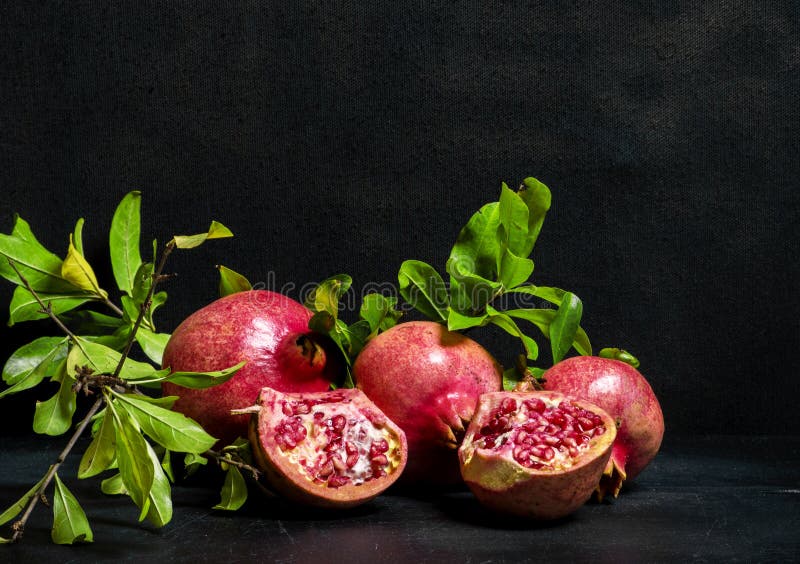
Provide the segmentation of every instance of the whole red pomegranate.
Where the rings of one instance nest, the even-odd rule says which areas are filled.
[[[502,389],[502,370],[490,354],[476,342],[437,323],[419,321],[401,323],[372,339],[357,357],[353,369],[356,384],[384,413],[404,430],[408,440],[409,463],[402,479],[407,482],[424,482],[434,484],[454,484],[460,482],[456,451],[481,394]]]
[[[284,393],[265,387],[261,392],[256,405],[236,412],[253,414],[250,426],[250,439],[255,460],[264,473],[266,480],[277,492],[294,501],[320,507],[347,508],[369,501],[394,483],[403,471],[407,458],[407,446],[404,432],[391,421],[360,390],[348,389],[314,393]]]
[[[598,406],[555,392],[496,392],[482,395],[459,452],[462,476],[473,493],[482,504],[498,512],[534,519],[556,519],[572,513],[590,498],[609,459],[616,432],[614,420]]]
[[[660,405],[650,385],[638,370],[624,362],[613,359],[589,356],[578,356],[561,361],[544,373],[544,389],[559,391],[599,405],[613,417],[617,425],[617,436],[608,465],[598,486],[599,498],[610,492],[616,497],[624,481],[633,479],[648,465],[658,452],[664,434],[664,420]]]
[[[248,416],[230,414],[231,409],[253,404],[263,386],[270,386],[283,391],[303,392],[325,391],[336,377],[340,364],[326,353],[319,336],[310,332],[307,326],[312,313],[301,304],[281,294],[263,290],[234,293],[217,300],[189,316],[175,330],[165,348],[162,365],[176,371],[216,371],[232,366],[242,361],[247,362],[230,380],[218,386],[196,390],[165,382],[162,387],[164,394],[180,396],[173,408],[198,421],[210,434],[226,444],[247,433]]]

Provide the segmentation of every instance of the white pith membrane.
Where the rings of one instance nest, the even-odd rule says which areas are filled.
[[[527,468],[542,471],[567,469],[580,462],[583,453],[589,450],[593,438],[604,434],[606,429],[601,417],[568,400],[553,401],[548,398],[532,398],[519,401],[507,396],[492,410],[486,424],[472,437],[472,445],[476,448],[489,450],[514,461]]]
[[[375,422],[347,398],[335,397],[328,399],[298,400],[280,400],[279,406],[285,416],[273,428],[280,453],[300,468],[305,477],[322,487],[337,488],[346,485],[358,486],[395,471],[401,461],[401,451],[394,435]]]

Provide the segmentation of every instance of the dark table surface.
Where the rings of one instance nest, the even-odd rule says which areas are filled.
[[[95,543],[82,546],[57,546],[50,543],[51,512],[39,505],[20,544],[0,547],[0,562],[174,561],[179,562],[488,562],[555,561],[636,562],[800,562],[800,437],[668,437],[656,461],[615,501],[600,504],[591,502],[566,519],[543,525],[518,525],[485,513],[467,491],[431,492],[414,496],[398,493],[381,496],[369,504],[345,513],[308,512],[254,493],[241,511],[230,514],[209,509],[218,501],[218,491],[207,482],[173,487],[174,520],[162,530],[137,522],[138,512],[129,499],[107,497],[100,493],[98,479],[80,480],[74,479],[79,454],[70,456],[60,476],[81,502],[93,527]],[[23,494],[45,471],[63,443],[35,437],[0,438],[0,502],[4,508]],[[8,537],[7,525],[1,534]]]

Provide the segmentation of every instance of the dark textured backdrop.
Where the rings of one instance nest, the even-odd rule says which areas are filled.
[[[663,403],[669,432],[797,433],[798,345],[800,122],[800,11],[796,2],[627,2],[590,1],[468,8],[429,2],[379,8],[351,1],[341,5],[256,2],[219,6],[217,2],[191,2],[191,9],[118,2],[3,4],[0,13],[0,226],[8,233],[14,211],[28,219],[45,244],[62,254],[75,218],[86,216],[86,253],[108,288],[114,284],[108,268],[106,235],[115,204],[130,189],[142,189],[144,233],[147,238],[199,230],[213,217],[231,227],[237,238],[175,256],[169,267],[181,276],[168,284],[171,298],[161,315],[161,330],[171,330],[185,315],[216,297],[216,263],[224,263],[257,281],[303,284],[344,270],[361,286],[373,281],[393,281],[403,258],[424,259],[441,269],[458,230],[481,204],[496,198],[500,182],[534,175],[552,187],[554,203],[535,253],[534,281],[573,289],[585,302],[585,326],[596,346],[619,345],[635,352]],[[0,419],[10,432],[29,433],[34,401],[50,394],[44,390],[1,400]],[[2,328],[0,346],[3,359],[48,324]],[[491,331],[476,335],[504,362],[512,357],[507,341]],[[2,283],[0,298],[7,304],[12,286]]]

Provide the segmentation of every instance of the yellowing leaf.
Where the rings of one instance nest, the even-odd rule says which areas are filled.
[[[75,286],[83,290],[89,291],[107,298],[107,293],[99,287],[98,281],[92,268],[83,256],[74,245],[71,237],[67,255],[61,266],[61,276]]]
[[[174,236],[173,240],[177,248],[184,249],[188,249],[197,247],[204,243],[206,240],[230,237],[234,234],[226,227],[222,224],[216,221],[212,221],[211,225],[206,233],[184,236]]]

